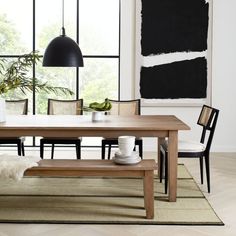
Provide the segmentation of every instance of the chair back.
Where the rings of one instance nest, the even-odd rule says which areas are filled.
[[[206,143],[206,150],[210,150],[211,145],[217,121],[218,120],[219,110],[209,106],[205,105],[203,105],[199,118],[197,124],[203,127],[200,143]],[[208,132],[209,130],[208,140],[205,140],[207,130]]]
[[[140,99],[132,100],[125,100],[121,101],[117,100],[111,100],[109,99],[110,103],[111,101],[112,106],[111,110],[109,112],[110,115],[140,115]]]
[[[48,99],[48,110],[47,114],[50,115],[82,115],[83,113],[83,109],[82,111],[83,105],[83,99],[73,100],[62,100],[52,99]]]
[[[6,114],[11,115],[27,115],[28,111],[28,99],[21,99],[19,100],[6,100]]]

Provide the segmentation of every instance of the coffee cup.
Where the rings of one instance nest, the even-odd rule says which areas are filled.
[[[135,136],[119,136],[118,138],[118,142],[119,150],[122,156],[131,156],[132,153],[135,145]]]

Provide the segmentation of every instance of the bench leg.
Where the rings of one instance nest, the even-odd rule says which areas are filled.
[[[149,219],[153,219],[154,217],[154,175],[153,170],[148,170],[150,171],[145,171],[143,182],[144,186],[144,203],[146,211],[146,218]]]

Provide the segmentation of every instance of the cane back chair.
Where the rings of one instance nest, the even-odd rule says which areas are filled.
[[[9,115],[27,115],[28,111],[28,99],[21,99],[19,100],[6,100],[6,114]],[[25,137],[7,137],[3,138],[0,138],[0,144],[4,144],[2,145],[9,144],[13,144],[17,145],[17,151],[19,156],[23,155],[24,157],[25,155],[25,150],[24,145]]]
[[[111,110],[107,113],[110,115],[140,115],[140,99],[132,100],[125,100],[121,101],[117,100],[108,100],[111,102],[112,106]],[[116,138],[104,138],[102,141],[102,159],[105,159],[106,146],[108,145],[108,159],[110,159],[111,152],[111,148],[114,146],[118,147],[118,139]],[[139,148],[139,154],[142,159],[143,155],[143,141],[141,138],[137,137],[136,136],[135,142],[135,146],[138,146]]]
[[[52,99],[48,99],[48,109],[47,114],[50,115],[82,115],[83,113],[82,106],[83,108],[83,99],[73,100],[64,100]],[[74,144],[76,148],[76,153],[77,159],[81,159],[81,138],[79,137],[71,137],[67,138],[61,137],[44,137],[40,139],[40,156],[43,160],[44,156],[44,144],[48,144],[52,145],[51,154],[51,159],[53,159],[54,155],[54,148],[56,144]]]
[[[206,175],[208,192],[210,193],[210,159],[209,161],[210,154],[210,150],[218,118],[219,110],[203,104],[200,115],[197,122],[198,125],[202,126],[202,132],[200,142],[195,142],[179,140],[178,145],[178,158],[199,158],[200,168],[201,184],[203,184],[203,162],[205,158]],[[163,166],[165,169],[165,193],[167,193],[168,179],[168,143],[166,142],[160,147],[160,182],[162,181],[163,175]]]

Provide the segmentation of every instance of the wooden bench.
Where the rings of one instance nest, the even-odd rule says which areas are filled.
[[[157,167],[155,160],[143,160],[139,163],[134,165],[119,165],[115,164],[112,160],[63,160],[57,159],[59,160],[42,160],[39,162],[39,166],[30,168],[25,171],[24,176],[41,176],[45,177],[52,176],[57,177],[66,176],[64,177],[73,176],[77,177],[82,176],[122,177],[143,177],[144,199],[144,204],[146,212],[146,218],[151,220],[154,216],[154,188],[153,190],[154,182],[154,171]]]

